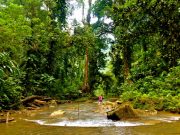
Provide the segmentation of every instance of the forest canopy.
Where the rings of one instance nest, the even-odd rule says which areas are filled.
[[[124,101],[132,101],[134,108],[153,108],[159,110],[166,110],[176,112],[180,112],[180,31],[180,2],[177,0],[96,0],[95,2],[91,0],[73,0],[77,5],[73,5],[70,0],[0,0],[0,109],[10,109],[13,104],[28,96],[34,95],[49,96],[54,98],[71,100],[79,98],[83,96],[95,96],[102,94],[107,97],[117,97]],[[77,22],[76,17],[70,25],[69,18],[78,5],[81,10],[82,22]],[[88,9],[85,15],[86,6],[88,4]],[[92,23],[94,17],[97,21]],[[69,25],[73,27],[71,30]]]

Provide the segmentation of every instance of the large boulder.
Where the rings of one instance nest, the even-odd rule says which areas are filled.
[[[124,104],[120,105],[114,109],[110,111],[107,112],[107,117],[108,119],[117,120],[130,119],[134,118],[138,118],[138,116],[134,109],[130,106],[132,105],[127,104]]]
[[[112,110],[118,107],[118,106],[122,104],[122,101],[116,100],[115,102],[107,101],[103,102],[102,107],[103,105],[103,110],[104,108],[107,112],[107,110]]]

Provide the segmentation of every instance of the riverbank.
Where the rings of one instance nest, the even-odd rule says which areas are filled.
[[[158,116],[145,117],[141,119],[130,120],[114,121],[107,119],[105,115],[94,111],[100,107],[96,101],[92,103],[83,102],[79,102],[79,107],[80,112],[78,118],[78,109],[77,111],[78,103],[76,102],[69,103],[57,105],[56,107],[43,107],[39,110],[29,110],[35,115],[30,115],[28,116],[24,114],[17,114],[15,118],[15,122],[13,122],[6,124],[0,124],[1,135],[20,135],[18,134],[27,135],[36,135],[38,134],[55,135],[59,134],[64,135],[72,135],[76,134],[81,135],[97,135],[101,134],[106,135],[146,135],[155,135],[164,134],[169,135],[176,134],[180,133],[180,129],[179,128],[180,122],[178,119],[179,115],[175,114],[172,114],[164,112],[158,112]],[[50,117],[50,114],[57,110],[61,110],[66,111],[64,115],[56,117]]]
[[[25,116],[30,117],[37,114],[37,113],[41,111],[45,108],[53,108],[59,106],[60,104],[73,103],[91,103],[95,102],[98,103],[98,98],[96,97],[90,98],[86,97],[80,98],[76,100],[73,101],[69,100],[56,100],[51,98],[47,98],[46,96],[45,100],[34,98],[27,98],[31,100],[25,100],[29,102],[23,105],[29,105],[27,106],[22,106],[17,110],[2,110],[0,113],[0,119],[7,119],[7,114],[9,113],[8,119],[12,119],[17,117],[15,116],[21,115]],[[123,102],[118,100],[118,98],[109,98],[103,100],[102,108],[104,108],[104,114],[106,114],[107,110],[109,111],[113,110],[116,104],[122,104],[127,103],[127,102]],[[171,114],[174,115],[179,114],[177,113],[171,112],[162,110],[160,111],[153,109],[152,111],[151,107],[149,110],[147,109],[142,110],[144,109],[135,108],[136,112],[140,114],[142,114],[143,118],[145,116],[150,116],[158,114],[160,112],[166,112]],[[132,107],[133,105],[133,103],[132,102],[128,102]]]

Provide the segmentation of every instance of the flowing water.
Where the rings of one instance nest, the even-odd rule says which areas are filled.
[[[30,116],[26,116],[20,115],[16,116],[16,122],[12,122],[7,124],[0,124],[0,135],[180,135],[180,115],[171,114],[165,113],[158,113],[158,116],[145,117],[141,119],[138,119],[126,121],[116,121],[108,120],[105,114],[99,112],[102,108],[96,103],[84,103],[76,104],[66,104],[53,108],[45,108],[33,114],[33,111]],[[50,114],[58,110],[62,110],[66,113],[61,116],[51,117]]]

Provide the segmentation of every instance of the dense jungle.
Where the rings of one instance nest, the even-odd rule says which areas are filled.
[[[60,100],[74,100],[82,98],[90,99],[102,94],[104,98],[117,98],[123,102],[131,102],[134,108],[145,109],[154,109],[160,111],[167,111],[176,113],[180,113],[180,14],[180,4],[179,0],[98,0],[94,1],[90,0],[73,0],[0,0],[0,110],[20,109],[22,100],[30,96],[45,96]],[[72,15],[75,10],[81,11],[78,15]]]

